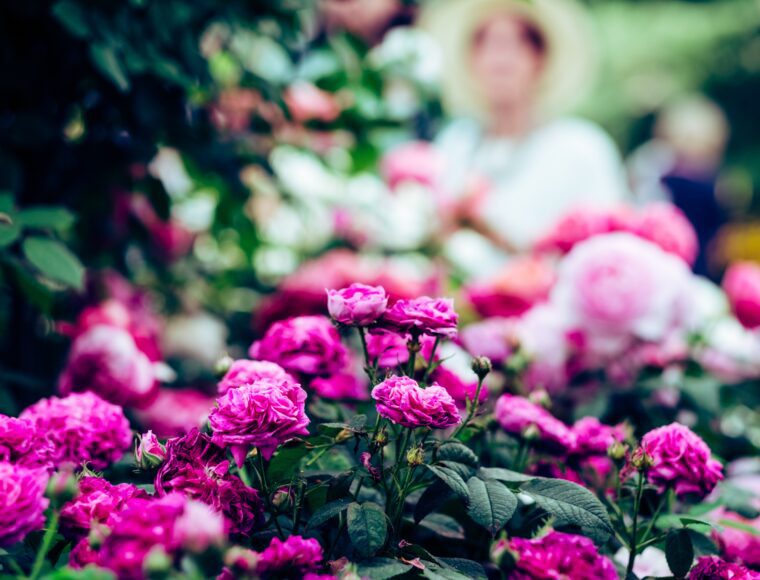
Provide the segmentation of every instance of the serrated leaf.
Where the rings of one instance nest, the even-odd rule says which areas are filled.
[[[347,519],[347,527],[349,536],[354,547],[359,554],[365,557],[371,557],[384,545],[387,535],[387,524],[385,515],[379,505],[368,502],[363,504],[352,503],[348,506]]]
[[[503,468],[495,468],[481,467],[478,472],[482,479],[493,479],[508,483],[520,483],[530,481],[537,479],[536,476],[532,476],[524,474]]]
[[[440,465],[426,465],[426,467],[460,497],[464,500],[466,504],[469,504],[469,491],[465,480],[454,470],[448,467]]]
[[[365,577],[380,580],[384,580],[396,577],[404,574],[412,570],[412,566],[404,563],[396,559],[378,557],[360,561],[357,565],[359,577]]]
[[[102,44],[92,44],[90,47],[90,55],[94,64],[119,90],[123,92],[129,89],[130,85],[129,79],[116,53],[112,47]]]
[[[473,467],[477,467],[479,460],[476,454],[468,447],[458,442],[450,441],[442,444],[439,448],[436,456],[438,461],[451,461],[466,465]]]
[[[437,479],[426,489],[419,498],[415,506],[414,515],[414,520],[416,524],[423,520],[430,514],[439,508],[449,500],[454,494],[450,487],[440,479]]]
[[[690,535],[686,529],[680,528],[668,532],[665,544],[665,553],[667,561],[671,571],[676,578],[684,578],[688,573],[694,560],[694,550]]]
[[[507,523],[517,509],[518,503],[516,496],[507,489],[502,483],[495,480],[483,480],[473,476],[467,481],[470,497],[470,502],[467,514],[477,523],[486,529],[493,537]]]
[[[50,279],[78,289],[83,288],[84,269],[77,257],[58,241],[48,238],[32,236],[25,239],[22,244],[23,253],[27,260],[46,277]]]
[[[75,215],[67,209],[61,207],[45,206],[38,206],[24,209],[18,212],[16,219],[19,225],[22,227],[62,230],[70,228],[73,224],[75,220]]]
[[[476,469],[468,464],[461,463],[454,461],[449,460],[445,461],[440,461],[435,464],[452,470],[456,472],[461,478],[465,482],[471,477],[475,474]]]
[[[308,522],[307,527],[313,529],[317,528],[342,512],[347,509],[348,505],[353,502],[351,498],[342,498],[326,504],[322,506],[314,512]]]
[[[537,505],[549,513],[554,519],[553,525],[558,528],[567,527],[578,527],[582,533],[598,543],[604,543],[609,537],[613,531],[609,516],[605,508],[593,493],[579,485],[565,480],[540,478],[525,484],[520,488],[529,494],[535,501]]]

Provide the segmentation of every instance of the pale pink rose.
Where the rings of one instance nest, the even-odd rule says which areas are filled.
[[[418,183],[431,188],[435,186],[444,170],[444,161],[438,152],[430,143],[419,141],[413,141],[396,147],[385,154],[382,159],[380,170],[385,180],[391,188],[395,189],[400,184],[406,182]]]
[[[733,311],[738,319],[745,327],[754,329],[760,326],[760,265],[752,262],[739,262],[730,266],[725,274],[722,285]]]
[[[303,81],[299,81],[289,86],[284,95],[284,100],[293,119],[299,123],[303,123],[314,120],[325,122],[333,122],[340,114],[342,109],[333,95],[320,89],[311,83]]]
[[[456,425],[462,421],[453,398],[443,387],[434,384],[424,389],[413,379],[401,376],[392,376],[373,388],[371,395],[376,402],[378,413],[393,422],[410,428],[425,427],[441,429]]]
[[[558,220],[551,229],[535,246],[537,252],[558,252],[564,255],[574,248],[577,244],[597,235],[620,231],[630,230],[636,219],[635,211],[626,206],[611,209],[609,208],[579,207],[571,210]]]
[[[689,265],[693,265],[699,252],[699,243],[695,229],[683,212],[675,206],[669,203],[653,203],[641,210],[635,221],[633,233],[656,244],[664,250],[679,257]]]
[[[566,387],[570,379],[568,365],[573,344],[569,336],[570,318],[569,313],[550,303],[535,306],[515,323],[515,338],[521,349],[528,357],[529,363],[523,378],[529,390],[543,389],[552,393],[560,391]]]
[[[333,320],[342,324],[353,326],[369,326],[378,320],[386,310],[388,302],[388,294],[382,286],[370,286],[363,284],[355,283],[339,290],[327,289],[327,296],[328,310]]]
[[[569,315],[570,327],[578,329],[585,337],[587,347],[594,356],[611,357],[618,355],[634,339],[657,341],[683,321],[685,297],[691,275],[685,263],[650,242],[626,233],[614,233],[595,237],[579,244],[569,253],[560,266],[558,280],[552,292],[551,302]]]
[[[494,411],[495,418],[505,431],[515,436],[522,437],[531,430],[535,431],[536,443],[543,445],[551,449],[566,452],[572,451],[575,446],[575,436],[570,428],[544,408],[522,397],[507,394],[503,394],[497,401]]]
[[[185,550],[196,553],[202,553],[212,546],[220,546],[224,544],[226,537],[224,516],[206,503],[188,498],[186,502],[182,513],[174,524],[174,533]]]

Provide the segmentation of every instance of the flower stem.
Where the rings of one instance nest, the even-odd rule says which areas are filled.
[[[29,575],[30,580],[36,580],[40,575],[47,555],[58,530],[59,515],[59,511],[53,511],[49,520],[47,528],[40,547],[36,556],[30,576]]]
[[[440,337],[436,336],[432,349],[430,356],[427,362],[425,371],[422,380],[423,383],[426,383],[433,366],[434,361],[436,352],[440,341]]]
[[[629,546],[629,557],[626,570],[626,577],[632,574],[635,558],[637,554],[638,532],[638,524],[639,512],[641,505],[641,500],[643,492],[644,476],[643,471],[639,476],[634,504],[633,520]]]
[[[466,418],[460,425],[452,435],[452,438],[456,438],[461,431],[468,425],[477,412],[480,400],[480,395],[485,377],[479,377],[474,400],[472,402],[468,396],[467,401],[468,413]]]

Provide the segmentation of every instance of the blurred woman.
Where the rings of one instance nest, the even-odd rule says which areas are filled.
[[[624,200],[627,194],[621,159],[611,139],[597,126],[588,121],[559,115],[582,99],[594,73],[595,58],[588,41],[592,34],[580,8],[568,0],[535,0],[531,3],[514,0],[454,0],[430,3],[421,23],[440,40],[445,64],[443,87],[444,105],[456,118],[440,135],[436,143],[446,162],[441,187],[453,201],[452,223],[460,229],[448,243],[446,251],[456,264],[475,265],[481,274],[498,266],[508,254],[526,251],[564,212],[578,205],[612,205]]]

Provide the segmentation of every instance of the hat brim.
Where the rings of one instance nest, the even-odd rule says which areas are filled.
[[[556,114],[568,111],[579,104],[588,93],[596,74],[598,58],[591,21],[583,8],[573,0],[431,0],[424,6],[420,19],[420,26],[434,37],[441,47],[444,65],[442,84],[442,94],[444,105],[450,113],[484,117],[487,107],[472,76],[469,59],[472,38],[478,27],[494,15],[506,12],[516,13],[534,23],[542,31],[547,43],[546,63],[538,96],[537,109],[544,114]]]

